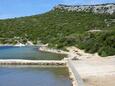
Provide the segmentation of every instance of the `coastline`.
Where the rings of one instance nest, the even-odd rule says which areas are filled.
[[[10,66],[15,65],[19,66],[17,65],[23,66],[21,65],[27,66],[31,66],[32,64],[36,66],[37,65],[42,65],[39,67],[46,66],[51,67],[52,65],[55,66],[62,66],[62,64],[66,65],[68,68],[70,73],[70,77],[72,81],[73,85],[74,86],[76,86],[76,80],[75,75],[76,73],[71,70],[71,67],[67,66],[68,60],[68,59],[71,60],[72,65],[74,68],[79,74],[81,78],[86,86],[114,86],[115,82],[114,83],[115,75],[115,67],[114,69],[115,63],[115,56],[101,57],[96,53],[94,54],[85,53],[84,51],[79,49],[75,47],[69,47],[66,49],[70,51],[68,52],[62,50],[52,49],[47,47],[49,46],[43,45],[37,45],[41,47],[37,49],[44,52],[47,52],[61,54],[67,54],[68,56],[69,57],[62,60],[60,61],[63,62],[65,63],[60,63],[59,61],[59,65],[58,63],[54,61],[54,63],[48,61],[44,62],[41,63],[40,59],[39,62],[34,62],[30,60],[26,61],[28,60],[23,61],[25,60],[9,60],[9,59],[5,61],[6,60],[1,61],[1,66],[5,66],[9,65]],[[109,79],[109,84],[106,79],[104,78],[108,77]],[[9,46],[8,44],[7,46]],[[103,82],[100,82],[101,81]],[[106,84],[103,84],[104,83]]]
[[[68,55],[70,53],[62,50],[61,50],[50,48],[49,48],[46,46],[40,46],[40,48],[38,50],[46,52],[54,53],[59,54],[67,54]]]
[[[26,46],[36,46],[30,41],[29,41],[25,44],[19,42],[15,44],[0,44],[0,46],[17,46],[21,47]]]
[[[0,67],[67,67],[68,69],[68,71],[70,75],[69,77],[72,83],[72,86],[78,86],[76,85],[77,83],[75,79],[74,74],[73,74],[71,69],[67,66],[67,60],[65,59],[59,60],[61,61],[53,60],[31,60],[17,59],[1,59],[0,62]],[[62,50],[52,49],[45,46],[47,45],[37,45],[41,47],[37,49],[41,50],[40,51],[53,53],[60,54],[64,54],[68,55],[70,53]],[[7,44],[3,45],[0,46],[16,46],[11,44],[10,44]],[[22,47],[20,45],[17,46]]]
[[[114,80],[115,78],[115,55],[113,56],[102,57],[97,54],[98,53],[93,54],[85,53],[84,50],[81,50],[75,47],[71,47],[67,48],[69,51],[68,53],[67,51],[68,58],[63,59],[68,63],[67,59],[68,61],[68,59],[72,61],[71,62],[75,70],[77,71],[76,73],[72,73],[74,72],[71,70],[70,71],[70,67],[67,66],[69,69],[71,79],[72,79],[73,86],[76,86],[76,83],[75,74],[77,74],[77,72],[79,72],[78,73],[83,81],[84,85],[87,86],[114,86],[115,84]],[[46,48],[44,47],[40,48],[41,51],[44,51],[54,53],[61,53],[57,51],[59,50],[53,49],[51,49],[46,46]],[[62,51],[61,54],[63,53],[64,55],[65,51],[64,54]],[[107,78],[109,79],[106,79]]]

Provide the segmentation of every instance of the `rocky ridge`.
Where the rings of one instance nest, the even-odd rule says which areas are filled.
[[[66,5],[60,4],[54,7],[54,11],[56,9],[66,10],[71,11],[78,11],[76,12],[83,11],[89,12],[100,13],[106,13],[111,14],[115,13],[115,3],[108,3],[110,4],[105,4],[91,5]]]

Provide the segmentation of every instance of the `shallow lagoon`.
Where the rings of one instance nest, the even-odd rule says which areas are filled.
[[[34,47],[28,46],[24,47],[20,47],[6,46],[0,46],[0,59],[25,59],[40,60],[59,60],[63,59],[66,55],[56,54],[54,53],[42,52],[38,50],[38,47]]]
[[[35,67],[17,67],[19,68],[13,67],[0,67],[0,86],[72,86],[71,81],[69,78],[68,69],[66,68],[38,68],[37,66]],[[25,59],[42,60],[58,60],[62,59],[67,55],[63,55],[57,54],[44,52],[38,51],[38,47],[21,47],[5,46],[1,46],[0,49],[0,59]]]
[[[69,80],[69,76],[67,68],[14,68],[0,67],[0,86],[71,86],[71,81]]]

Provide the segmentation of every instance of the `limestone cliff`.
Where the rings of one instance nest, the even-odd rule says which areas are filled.
[[[66,5],[60,4],[54,7],[54,9],[59,9],[71,11],[78,11],[76,12],[83,11],[89,12],[100,13],[106,13],[111,14],[115,13],[115,3],[110,3],[112,4],[108,3],[110,4],[105,4],[91,5]]]

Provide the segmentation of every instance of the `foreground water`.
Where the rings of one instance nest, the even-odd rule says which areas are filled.
[[[0,49],[0,59],[25,59],[40,60],[60,60],[64,58],[65,56],[65,55],[50,53],[38,51],[38,47],[29,47],[31,46],[27,47],[20,47],[6,46],[1,46]]]
[[[69,80],[69,76],[67,68],[4,68],[0,67],[0,86],[71,86],[71,81]]]

